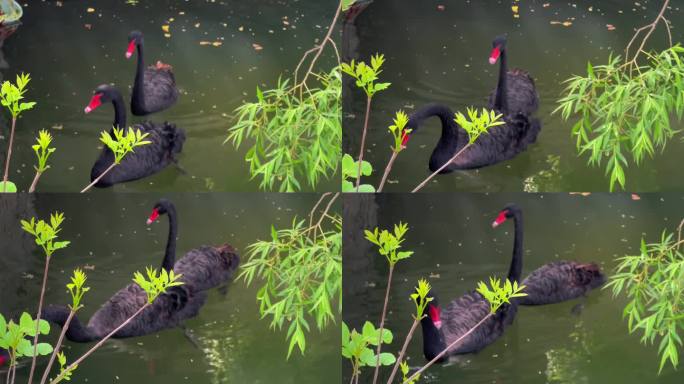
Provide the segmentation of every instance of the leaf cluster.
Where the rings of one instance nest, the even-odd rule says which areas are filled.
[[[354,160],[351,155],[345,153],[342,159],[342,192],[356,192],[356,187],[354,186],[354,182],[358,176],[359,168],[359,162]],[[367,161],[363,160],[361,166],[361,176],[370,176],[373,171],[372,165]],[[359,187],[359,192],[366,193],[371,193],[375,192],[375,188],[369,184],[361,184]]]
[[[574,116],[578,118],[571,131],[576,140],[576,145],[579,155],[588,155],[588,164],[594,166],[605,166],[605,173],[610,176],[610,190],[614,190],[616,183],[624,190],[626,182],[625,172],[631,160],[638,166],[646,156],[653,157],[656,150],[661,151],[677,131],[670,125],[673,112],[680,121],[684,110],[684,63],[683,58],[684,48],[677,45],[658,53],[643,52],[649,59],[645,65],[624,65],[620,56],[610,57],[607,64],[595,66],[588,62],[586,76],[575,76],[565,81],[567,85],[555,111],[560,113],[565,121]]]
[[[467,117],[461,112],[456,112],[454,121],[462,127],[467,133],[469,137],[469,144],[473,144],[479,137],[493,127],[506,124],[500,119],[504,116],[501,114],[497,114],[494,110],[488,111],[484,107],[480,113],[474,108],[467,107]]]
[[[38,166],[34,167],[38,173],[43,173],[51,167],[47,163],[49,156],[57,149],[49,147],[53,139],[52,135],[46,130],[40,130],[38,139],[36,138],[37,143],[32,146],[38,160]]]
[[[16,84],[15,84],[8,80],[4,81],[0,87],[0,103],[8,109],[14,119],[18,118],[23,111],[32,109],[36,104],[36,102],[24,102],[24,96],[27,91],[26,87],[30,81],[30,75],[23,73],[16,76]]]
[[[71,278],[71,283],[68,283],[66,286],[69,291],[72,298],[72,304],[70,307],[72,311],[78,311],[82,306],[81,301],[86,292],[90,291],[90,287],[86,287],[85,284],[87,277],[85,273],[80,269],[75,269]]]
[[[404,237],[408,230],[408,224],[400,222],[399,224],[394,226],[393,232],[386,230],[379,231],[378,227],[372,231],[364,230],[365,238],[370,242],[378,246],[379,247],[378,251],[380,255],[385,256],[390,266],[394,266],[398,261],[409,258],[413,253],[413,251],[399,251],[401,244],[405,241]]]
[[[382,71],[381,67],[385,61],[384,55],[380,54],[371,56],[371,64],[369,65],[362,61],[357,63],[354,59],[349,63],[342,63],[341,66],[342,71],[356,80],[356,86],[363,89],[369,99],[373,97],[377,92],[385,90],[392,84],[390,83],[375,83],[379,79],[379,75]]]
[[[518,285],[517,281],[511,282],[507,278],[503,284],[499,278],[490,277],[490,286],[483,282],[479,282],[476,291],[486,299],[490,304],[490,311],[493,315],[503,304],[510,304],[510,299],[517,297],[523,297],[528,295],[523,292],[525,285]]]
[[[346,323],[342,323],[342,356],[350,360],[355,370],[355,374],[360,372],[360,368],[365,366],[372,367],[376,367],[378,358],[371,346],[377,346],[379,342],[386,344],[391,344],[393,339],[392,332],[386,328],[382,328],[382,338],[380,333],[380,329],[376,329],[374,325],[368,321],[364,323],[361,333],[354,329],[350,330]],[[396,358],[392,353],[382,352],[379,358],[379,364],[382,366],[392,365],[396,362]]]
[[[676,368],[679,362],[679,351],[682,346],[681,332],[684,327],[684,255],[681,251],[681,235],[676,239],[674,234],[663,231],[660,241],[648,244],[642,237],[639,254],[625,256],[618,259],[619,263],[605,288],[611,287],[614,297],[623,294],[629,299],[623,311],[623,318],[627,319],[629,333],[642,332],[641,342],[645,344],[653,344],[658,341],[658,352],[661,357],[659,372],[661,372],[668,361]]]
[[[279,192],[294,192],[302,189],[302,180],[314,189],[322,177],[329,178],[337,169],[341,154],[341,74],[338,66],[328,73],[311,73],[318,80],[319,88],[306,88],[306,92],[296,92],[296,88],[290,85],[289,79],[279,80],[276,87],[262,92],[257,86],[257,101],[247,102],[236,109],[237,121],[229,130],[225,142],[231,142],[236,149],[240,147],[244,141],[248,140],[252,143],[245,156],[252,178],[261,178],[260,187],[265,190],[273,190],[277,187]]]
[[[430,284],[424,279],[419,279],[416,289],[415,293],[411,294],[410,296],[414,303],[416,307],[416,319],[422,319],[428,304],[433,301],[433,297],[427,297],[430,292],[431,288]]]
[[[64,214],[60,212],[56,212],[50,215],[50,221],[49,223],[41,219],[36,222],[35,216],[29,221],[21,220],[22,229],[26,232],[34,236],[36,244],[42,247],[46,256],[49,258],[57,250],[65,248],[70,244],[70,241],[54,241],[58,238],[58,234],[61,230],[60,227],[64,219]]]
[[[393,124],[389,126],[389,131],[393,138],[394,144],[392,148],[392,152],[398,153],[405,149],[406,142],[408,141],[408,136],[412,131],[412,129],[407,129],[406,125],[408,122],[408,117],[405,112],[401,111],[397,111],[393,120]]]
[[[182,274],[175,274],[173,270],[167,272],[163,267],[159,273],[153,267],[147,267],[146,270],[147,279],[141,272],[135,272],[133,281],[137,284],[147,293],[148,299],[148,304],[152,304],[159,295],[165,293],[167,289],[171,287],[183,285],[184,283],[179,280]]]
[[[281,229],[271,228],[271,239],[259,241],[248,246],[247,251],[248,261],[242,265],[239,276],[249,285],[256,279],[262,280],[263,284],[257,292],[257,299],[261,316],[271,318],[270,327],[280,329],[287,323],[287,336],[289,340],[288,359],[296,345],[303,354],[306,349],[306,332],[311,332],[310,317],[314,319],[319,330],[327,326],[329,322],[335,320],[335,312],[341,313],[342,297],[342,249],[341,218],[337,215],[327,215],[326,226],[319,225],[307,226],[305,220],[294,218],[289,228]],[[337,309],[333,309],[335,300],[338,301]]]
[[[127,154],[133,152],[136,147],[151,144],[151,142],[144,139],[150,134],[148,133],[142,133],[141,129],[134,130],[130,126],[127,131],[122,128],[121,129],[114,127],[111,133],[107,131],[102,131],[100,141],[108,147],[113,153],[115,157],[115,164],[119,164]]]
[[[0,313],[0,348],[4,349],[9,351],[12,361],[10,365],[14,365],[18,357],[34,357],[34,344],[26,337],[32,337],[36,336],[36,328],[39,334],[47,335],[50,331],[50,327],[48,322],[41,319],[37,324],[30,314],[23,312],[18,323],[16,323],[12,320],[6,321],[4,317]],[[52,346],[47,343],[37,343],[37,355],[47,355],[53,352]]]

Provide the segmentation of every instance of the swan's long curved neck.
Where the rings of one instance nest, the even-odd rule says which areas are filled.
[[[440,332],[429,317],[424,317],[421,321],[421,325],[423,337],[423,344],[424,354],[427,359],[431,360],[439,354],[447,346]]]
[[[503,49],[500,55],[500,66],[499,77],[495,99],[494,105],[495,109],[504,114],[508,113],[508,105],[506,96],[507,90],[507,54],[505,49]]]
[[[514,213],[514,232],[515,230],[514,238],[513,255],[507,278],[512,282],[520,282],[522,270],[523,256],[523,221],[521,212],[518,211]]]
[[[65,335],[70,340],[76,342],[90,342],[101,339],[92,330],[87,327],[83,326],[77,316],[74,316],[69,324],[69,327]],[[47,321],[57,324],[63,328],[67,320],[70,313],[69,309],[65,307],[48,307],[43,312],[41,317]]]
[[[173,269],[175,262],[176,243],[177,231],[177,214],[174,206],[170,205],[167,208],[167,213],[169,220],[169,233],[164,258],[161,266],[164,270],[169,271]]]
[[[134,82],[134,91],[132,97],[134,103],[143,102],[144,77],[145,66],[144,61],[143,44],[141,40],[137,45],[137,67],[136,74]]]
[[[434,116],[440,119],[442,126],[442,131],[439,143],[442,145],[457,145],[459,138],[459,130],[460,128],[454,119],[455,115],[449,107],[441,104],[428,104],[412,113],[407,124],[408,128],[412,129],[411,134],[415,133],[420,127],[426,119]]]
[[[126,108],[124,104],[122,95],[118,91],[114,91],[114,96],[112,100],[112,103],[114,107],[115,117],[114,124],[113,122],[113,127],[116,127],[120,129],[125,129],[127,121]]]

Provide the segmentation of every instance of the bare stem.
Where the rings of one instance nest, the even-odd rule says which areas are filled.
[[[42,377],[40,384],[44,384],[47,380],[52,366],[56,357],[59,352],[64,339],[66,333],[69,327],[70,323],[75,315],[76,311],[72,309],[69,314],[68,318],[62,327],[62,329],[47,366]]]
[[[30,193],[34,193],[37,185],[38,181],[42,174],[42,172],[38,171],[37,171],[35,176],[30,187],[28,192]]]
[[[46,288],[50,260],[50,256],[46,255],[46,259],[44,269],[41,291],[40,295],[38,308],[38,312],[36,316],[36,324],[34,340],[34,346],[32,362],[30,371],[29,375],[28,384],[32,384],[33,375],[35,370],[37,359],[37,349],[39,336],[40,332],[39,332],[42,310]]]
[[[108,172],[112,170],[117,164],[114,162],[102,173],[94,180],[79,193],[85,193],[101,180],[101,178],[105,176]]]
[[[382,178],[379,186],[377,190],[377,193],[381,193],[385,183],[390,172],[394,162],[398,156],[398,152],[394,151],[393,151],[392,155],[386,167]]]
[[[396,361],[389,379],[386,384],[391,384],[396,374],[405,354],[410,341],[411,340],[416,329],[418,325],[424,316],[420,318],[414,318],[414,321],[406,338],[399,354],[397,357]]]
[[[376,350],[376,365],[374,373],[373,384],[377,382],[379,372],[380,360],[380,356],[382,344],[384,325],[387,309],[388,304],[394,265],[390,263],[389,270],[388,281],[385,296],[382,314],[381,313],[381,318],[379,330],[379,337],[378,344]]]
[[[437,170],[434,172],[427,178],[415,188],[413,189],[411,193],[415,193],[421,189],[433,178],[443,170],[457,158],[462,153],[468,148],[473,144],[471,144],[470,143],[466,145],[460,150],[449,160]]]
[[[305,84],[308,77],[313,70],[315,64],[321,55],[326,45],[331,39],[332,34],[342,9],[342,0],[340,0],[335,14],[330,26],[329,27],[326,35],[318,47],[315,55],[311,61],[309,66],[302,80],[295,88],[297,88],[302,85]],[[301,60],[297,67],[298,69],[301,65]],[[303,60],[306,55],[301,59]]]
[[[62,373],[50,382],[50,384],[55,384],[60,382],[68,372],[78,365],[106,342],[110,338],[129,323],[136,317],[144,310],[152,304],[146,303],[130,317],[126,320],[120,325],[103,338],[96,344],[79,358],[68,366]]]
[[[363,158],[365,147],[365,143],[369,121],[370,110],[371,108],[372,97],[368,95],[367,100],[367,104],[366,108],[364,126],[362,136],[361,146],[359,155],[358,166],[358,172],[356,182],[356,192],[358,193],[359,191],[361,175],[362,166]]]
[[[7,156],[5,162],[5,167],[3,179],[4,184],[3,185],[3,192],[6,192],[8,179],[9,179],[9,169],[12,152],[12,149],[15,129],[16,121],[16,117],[13,117],[12,120],[11,130],[9,143],[8,147]]]
[[[625,57],[627,61],[624,65],[636,65],[638,57],[642,53],[646,43],[649,38],[656,28],[660,20],[663,20],[666,26],[668,31],[668,35],[672,34],[670,33],[668,22],[666,18],[665,20],[664,14],[669,4],[670,0],[665,0],[661,9],[658,15],[653,22],[645,26],[638,29],[630,41],[627,47],[625,52],[626,56]],[[635,41],[638,35],[645,30],[647,30],[645,35],[642,40],[640,45],[634,56],[630,61],[629,57],[629,51],[632,45]]]
[[[447,352],[477,329],[481,325],[488,319],[493,315],[493,313],[489,313],[472,328],[456,340],[449,345],[441,352],[434,358],[424,366],[417,371],[401,384],[406,384],[408,383],[427,369],[443,357]]]

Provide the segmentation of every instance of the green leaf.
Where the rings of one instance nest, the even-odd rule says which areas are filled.
[[[0,193],[17,193],[17,188],[15,184],[10,181],[4,182],[0,181]]]

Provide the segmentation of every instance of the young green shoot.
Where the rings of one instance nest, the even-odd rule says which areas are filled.
[[[510,299],[517,297],[522,297],[527,295],[523,292],[525,286],[507,280],[502,285],[500,279],[490,277],[490,287],[483,282],[479,282],[477,290],[490,304],[490,312],[485,316],[474,326],[445,348],[429,362],[408,378],[404,377],[403,384],[415,382],[420,375],[428,368],[441,359],[445,354],[473,332],[495,314],[498,309],[505,303],[510,303]]]
[[[56,149],[50,146],[53,139],[52,135],[46,130],[39,130],[39,137],[36,139],[37,143],[32,146],[37,158],[38,165],[34,167],[36,174],[30,187],[28,192],[31,193],[35,192],[35,189],[39,179],[43,173],[51,167],[47,163],[49,157]]]
[[[32,235],[35,239],[35,243],[41,247],[46,257],[45,262],[39,303],[36,317],[39,321],[42,312],[44,297],[46,289],[48,272],[51,258],[55,251],[65,248],[71,243],[68,241],[57,241],[58,235],[61,230],[60,227],[64,220],[64,213],[56,212],[50,215],[49,223],[41,219],[37,221],[33,216],[30,221],[21,220],[22,229],[26,232]],[[34,354],[29,375],[29,382],[31,384],[36,364],[36,351]],[[34,340],[34,352],[38,347],[38,343],[39,333],[37,329],[33,332]]]
[[[351,383],[358,383],[361,372],[361,368],[365,366],[372,367],[383,365],[387,366],[395,363],[396,359],[391,353],[381,353],[375,354],[371,347],[381,344],[391,344],[393,339],[392,331],[385,329],[376,329],[372,322],[366,321],[360,333],[354,329],[350,330],[346,323],[342,323],[342,356],[348,359],[352,365],[353,370]]]
[[[487,134],[489,129],[498,126],[506,124],[502,119],[503,115],[483,108],[481,112],[469,107],[467,110],[468,118],[460,112],[456,113],[454,121],[465,130],[468,136],[468,143],[455,153],[448,161],[412,190],[412,194],[423,188],[426,184],[453,162],[465,151],[473,145],[482,134]]]
[[[66,286],[71,296],[72,302],[70,306],[70,312],[59,336],[51,356],[43,374],[40,384],[45,384],[48,380],[49,373],[56,358],[60,364],[60,371],[65,373],[65,380],[69,380],[72,372],[77,368],[75,367],[65,372],[66,358],[66,357],[60,350],[66,333],[77,311],[82,308],[81,302],[84,295],[91,289],[85,286],[87,277],[81,269],[75,269],[70,281]]]
[[[67,379],[80,364],[114,335],[127,325],[148,307],[152,305],[154,301],[160,294],[165,293],[168,288],[183,285],[183,282],[178,280],[183,276],[180,274],[176,274],[172,271],[168,272],[163,269],[159,272],[152,268],[148,267],[145,275],[135,271],[133,281],[141,287],[146,292],[148,300],[132,315],[107,335],[71,364],[65,367],[66,363],[66,359],[60,359],[61,372],[56,378],[51,380],[49,384],[56,384]],[[71,283],[76,283],[73,279]]]
[[[364,230],[365,237],[368,241],[378,246],[378,253],[386,258],[389,266],[388,280],[385,295],[382,313],[381,312],[380,328],[381,334],[384,326],[389,299],[389,293],[391,289],[391,285],[394,268],[397,262],[411,257],[414,251],[400,251],[401,245],[405,240],[404,237],[408,231],[408,225],[402,222],[394,226],[393,232],[386,230],[379,231],[378,227],[372,231]],[[379,370],[379,363],[375,368],[373,384],[377,382]],[[381,351],[381,344],[378,340],[376,354],[378,360],[380,359]]]
[[[358,173],[360,170],[362,176],[370,176],[373,171],[372,165],[367,161],[355,162],[350,154],[344,154],[342,161],[342,192],[357,192],[370,193],[375,192],[375,188],[369,184],[361,184],[358,189],[354,186],[354,182],[358,177]]]
[[[416,307],[416,312],[414,316],[414,320],[405,340],[389,378],[386,384],[391,384],[399,368],[401,367],[404,379],[405,381],[408,371],[404,372],[404,364],[408,368],[407,364],[403,360],[407,349],[415,331],[423,318],[425,317],[425,311],[428,305],[433,299],[429,295],[431,288],[430,284],[424,279],[420,279],[414,293],[410,295]]]
[[[17,191],[16,185],[9,181],[9,170],[16,123],[17,120],[23,111],[32,109],[36,104],[36,102],[28,101],[24,101],[24,96],[27,91],[27,86],[30,81],[30,75],[22,73],[16,76],[16,84],[9,81],[4,81],[0,87],[0,103],[5,106],[12,116],[12,123],[10,132],[10,136],[5,164],[3,179],[0,185],[0,193],[8,192],[12,193]]]
[[[107,131],[102,131],[100,141],[111,150],[114,155],[114,162],[103,172],[80,192],[84,193],[93,187],[103,177],[117,165],[130,153],[134,152],[135,148],[146,145],[151,144],[151,142],[145,139],[150,133],[144,133],[139,129],[135,130],[129,126],[128,131],[114,127],[111,134]]]
[[[16,372],[17,360],[21,357],[30,357],[34,358],[38,355],[49,355],[53,350],[51,345],[46,343],[38,343],[35,340],[33,345],[27,338],[33,336],[37,339],[37,335],[41,334],[45,335],[49,334],[50,328],[49,324],[46,320],[33,319],[30,314],[24,312],[21,316],[18,324],[11,320],[7,321],[0,313],[0,348],[7,350],[10,356],[10,361],[7,379],[7,382],[14,383]]]
[[[356,192],[360,192],[360,184],[361,170],[365,148],[365,143],[369,121],[372,98],[376,93],[387,89],[392,83],[376,83],[382,70],[381,68],[385,60],[382,54],[371,55],[371,64],[369,65],[362,61],[357,63],[353,60],[349,63],[342,63],[341,66],[342,71],[356,80],[356,86],[364,90],[367,98],[364,124],[360,150],[358,160],[358,166],[356,182]]]
[[[381,182],[376,192],[381,193],[385,183],[393,165],[399,153],[405,149],[413,129],[407,129],[406,125],[408,122],[408,116],[401,110],[396,113],[393,124],[389,126],[389,131],[393,138],[394,144],[391,148],[392,150],[392,155],[386,167]]]

